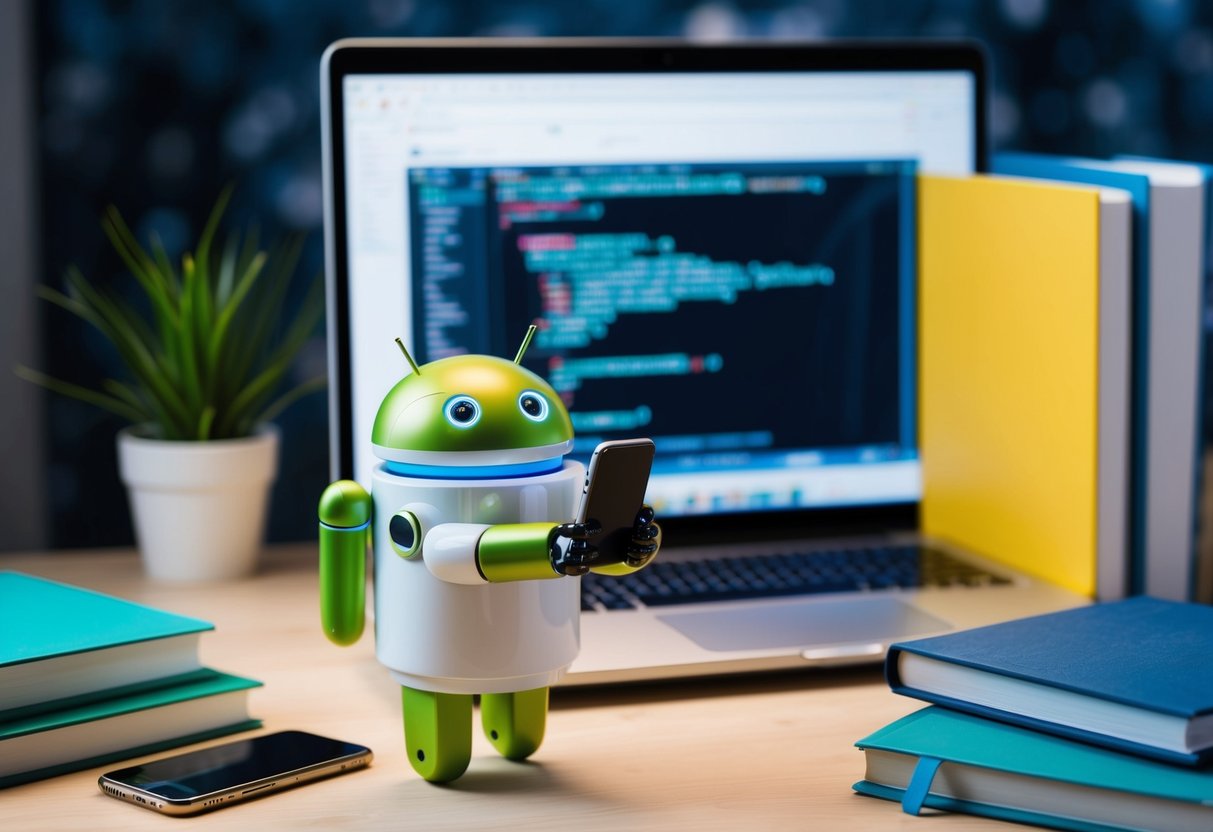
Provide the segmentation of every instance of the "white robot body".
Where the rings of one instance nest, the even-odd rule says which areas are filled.
[[[573,579],[531,580],[489,584],[482,579],[476,565],[476,543],[485,526],[506,523],[572,521],[586,472],[579,462],[566,460],[558,471],[540,475],[484,480],[419,478],[396,475],[379,466],[373,475],[374,539],[374,601],[377,656],[399,684],[415,689],[448,693],[503,693],[546,687],[556,682],[579,653],[580,580]],[[383,521],[406,507],[420,520],[422,537],[421,553],[407,559],[397,554],[389,537],[389,523]]]

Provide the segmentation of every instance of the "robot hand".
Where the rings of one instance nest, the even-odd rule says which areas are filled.
[[[635,518],[631,537],[623,561],[626,566],[632,569],[640,569],[647,565],[656,555],[660,547],[661,537],[661,528],[655,521],[655,512],[649,505],[642,505]]]
[[[554,528],[550,538],[549,554],[553,568],[558,574],[572,576],[583,575],[588,571],[610,575],[628,574],[644,567],[656,556],[661,544],[661,529],[654,519],[654,510],[649,506],[643,505],[636,515],[631,530],[622,529],[604,539],[599,538],[603,530],[595,520],[591,519],[583,523],[567,523]],[[604,548],[610,548],[609,540],[615,538],[616,534],[626,535],[626,542],[608,555]]]
[[[567,523],[556,526],[550,535],[549,555],[553,569],[559,574],[569,576],[578,576],[586,574],[594,560],[598,557],[597,549],[590,540],[602,532],[601,524],[591,518],[583,523]]]
[[[590,564],[590,570],[596,574],[618,577],[633,573],[645,567],[657,556],[662,540],[662,533],[658,524],[654,522],[654,510],[649,506],[643,504],[635,516],[632,527],[619,530],[618,534],[623,538],[617,543],[612,558],[601,555]],[[599,543],[599,550],[605,548],[604,543]]]

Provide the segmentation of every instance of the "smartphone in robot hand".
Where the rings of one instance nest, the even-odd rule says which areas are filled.
[[[651,508],[643,502],[654,455],[654,444],[649,438],[602,442],[595,450],[591,458],[577,521],[557,527],[552,556],[554,570],[566,575],[582,575],[591,570],[622,574],[642,568],[655,556],[660,544],[660,531]]]

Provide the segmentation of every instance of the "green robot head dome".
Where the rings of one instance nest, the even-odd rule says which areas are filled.
[[[381,403],[372,430],[373,450],[396,473],[441,476],[446,469],[493,468],[500,466],[558,467],[560,458],[572,448],[573,428],[566,408],[550,384],[518,363],[534,330],[530,330],[515,361],[485,355],[460,355],[437,360],[418,367],[404,351],[413,371],[394,386]]]

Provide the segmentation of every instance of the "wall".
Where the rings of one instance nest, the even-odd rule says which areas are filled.
[[[106,204],[116,204],[143,238],[156,233],[174,255],[195,236],[223,182],[239,185],[231,215],[238,223],[256,218],[268,237],[293,230],[309,234],[303,269],[319,271],[321,202],[317,74],[319,56],[328,43],[341,36],[652,35],[702,38],[977,37],[989,44],[992,60],[991,139],[995,146],[1077,154],[1146,153],[1213,161],[1213,5],[1179,0],[1121,0],[1102,2],[907,0],[776,2],[585,0],[576,4],[477,0],[372,0],[361,4],[338,0],[226,0],[222,2],[47,0],[28,13],[24,4],[0,4],[4,13],[36,15],[34,95],[37,111],[40,209],[25,216],[41,219],[41,234],[5,227],[21,239],[38,239],[39,279],[56,286],[70,263],[96,279],[123,285],[122,268],[108,248],[96,222]],[[117,480],[112,442],[119,421],[61,396],[40,396],[48,437],[44,464],[27,459],[4,476],[43,496],[55,546],[123,545],[131,539],[124,494]],[[270,531],[272,539],[301,539],[313,535],[315,499],[327,481],[326,415],[323,395],[299,402],[283,416],[284,468],[275,492]],[[117,361],[97,335],[43,303],[40,368],[82,383],[117,370]],[[303,379],[323,366],[324,345],[318,334],[295,371]],[[34,338],[23,316],[4,303],[0,313],[20,322],[3,337]],[[21,545],[7,528],[0,531],[0,548]],[[0,84],[11,95],[21,84],[6,72]],[[16,445],[28,452],[30,415]],[[36,507],[20,510],[20,521],[37,523]],[[0,25],[3,36],[22,46],[12,27]],[[27,415],[38,404],[23,387]],[[45,468],[45,488],[31,478]]]
[[[33,365],[38,357],[38,317],[31,289],[36,271],[37,246],[37,203],[34,197],[35,169],[34,132],[32,122],[32,17],[28,3],[16,0],[0,4],[0,114],[0,192],[5,209],[0,225],[0,403],[0,532],[0,548],[37,549],[46,544],[42,407],[41,390],[19,378],[10,370],[14,363]]]

